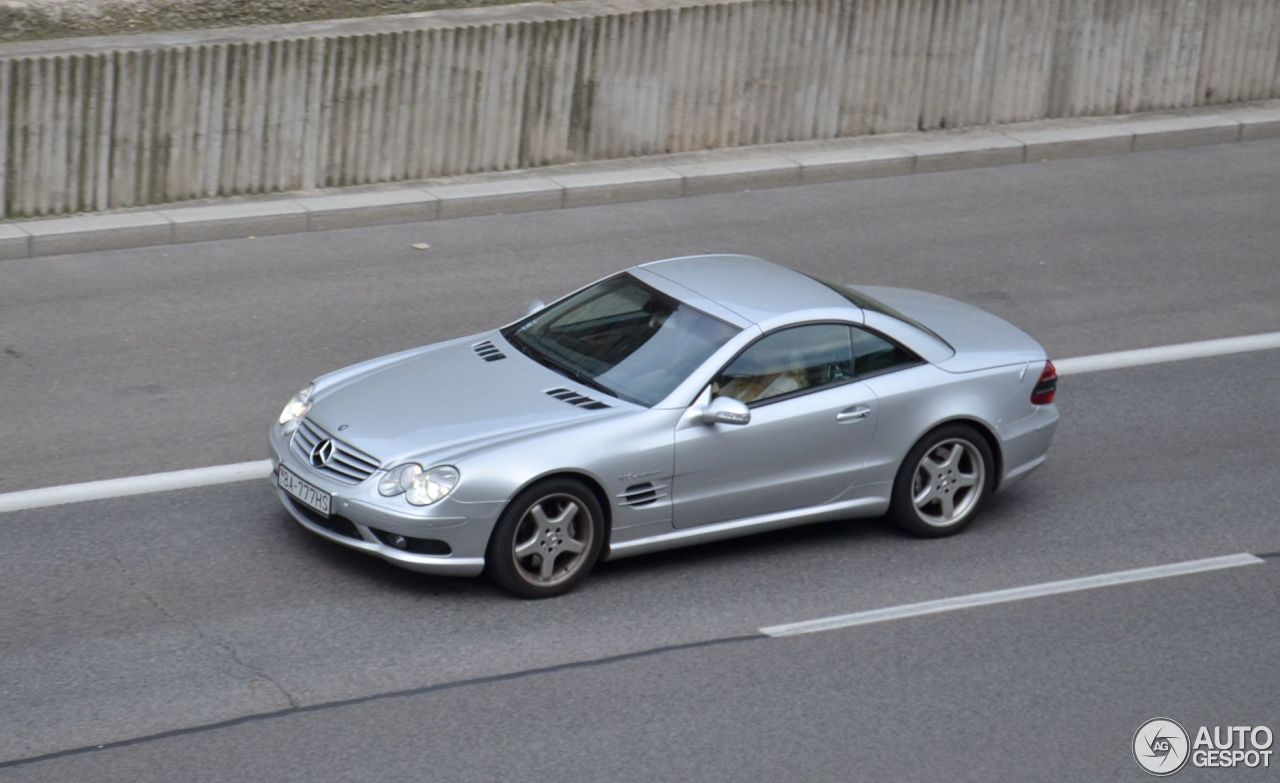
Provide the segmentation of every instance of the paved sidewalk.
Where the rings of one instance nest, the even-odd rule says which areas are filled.
[[[977,129],[896,134],[740,148],[553,167],[381,186],[237,199],[35,220],[0,222],[0,260],[217,239],[551,209],[941,171],[1280,137],[1280,100],[1181,111],[1094,118],[1041,121]]]

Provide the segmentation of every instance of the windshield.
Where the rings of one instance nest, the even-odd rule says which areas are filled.
[[[715,351],[740,330],[668,296],[624,273],[601,281],[533,315],[502,332],[508,341],[533,359],[584,384],[626,400],[650,407],[664,398]]]

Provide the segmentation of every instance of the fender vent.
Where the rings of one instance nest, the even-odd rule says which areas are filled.
[[[627,487],[625,491],[617,495],[619,505],[637,507],[650,504],[666,496],[667,485],[656,485],[651,482],[645,482]]]
[[[473,351],[485,361],[490,362],[501,360],[506,358],[505,354],[500,351],[491,341],[483,341],[472,346]]]
[[[599,401],[568,389],[560,388],[555,388],[546,391],[547,395],[551,396],[573,405],[590,410],[597,410],[612,407]]]

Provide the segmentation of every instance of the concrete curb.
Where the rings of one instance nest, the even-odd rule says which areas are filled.
[[[983,167],[1280,137],[1280,100],[1181,111],[1094,118],[1038,121],[988,128],[896,134],[729,149],[619,161],[549,167],[532,171],[461,177],[392,186],[304,194],[22,221],[0,222],[0,260],[218,239],[573,207]]]

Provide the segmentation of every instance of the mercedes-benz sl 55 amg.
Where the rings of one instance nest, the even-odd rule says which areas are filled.
[[[1043,464],[1059,417],[1054,401],[1057,375],[1042,346],[1018,328],[980,309],[934,294],[895,288],[835,285],[750,256],[708,255],[644,263],[589,285],[500,329],[385,356],[321,376],[291,399],[270,431],[273,478],[283,505],[298,523],[318,536],[420,572],[490,576],[521,597],[547,597],[577,585],[600,558],[616,558],[807,523],[884,514],[909,532],[926,537],[953,534],[969,524],[989,497]]]

